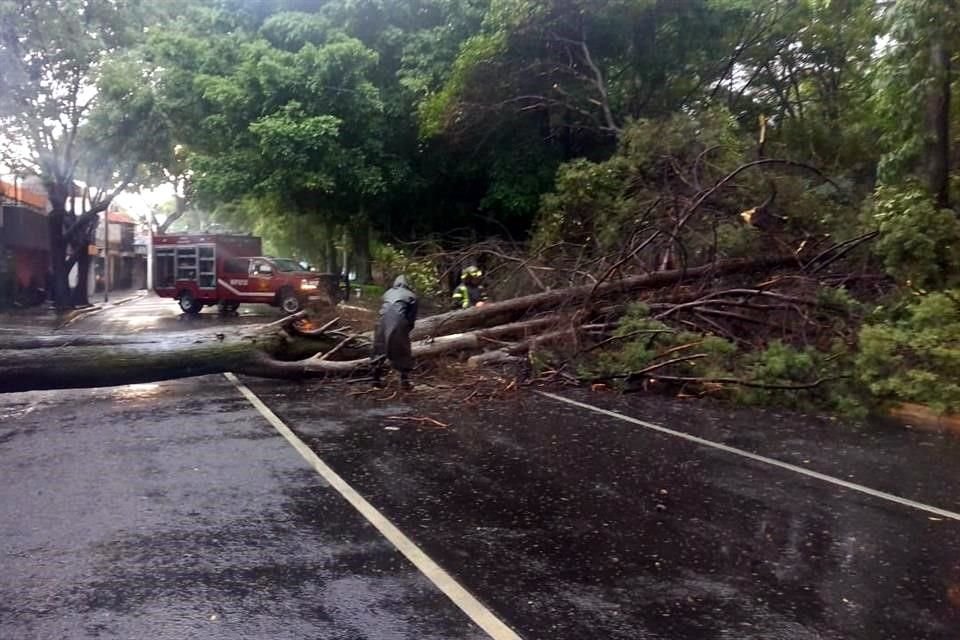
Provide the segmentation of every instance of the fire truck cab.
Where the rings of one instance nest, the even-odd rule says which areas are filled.
[[[321,289],[322,275],[306,270],[297,261],[262,256],[261,241],[259,237],[239,235],[195,235],[184,234],[153,237],[154,289],[159,296],[177,299],[182,310],[188,314],[198,314],[204,306],[219,305],[221,310],[234,311],[243,303],[267,304],[281,308],[286,313],[295,313],[310,303],[332,303],[329,293]]]

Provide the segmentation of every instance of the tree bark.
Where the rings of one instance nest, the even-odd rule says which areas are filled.
[[[710,276],[719,276],[740,273],[761,272],[796,263],[796,256],[769,256],[760,258],[730,260],[688,269],[676,269],[601,283],[545,292],[423,318],[415,324],[412,336],[416,339],[453,333],[479,327],[487,327],[513,321],[530,314],[550,309],[555,311],[582,305],[590,299],[599,300],[618,294],[627,294],[639,290],[657,288]]]
[[[88,280],[91,263],[91,259],[88,249],[90,243],[98,224],[91,224],[87,230],[79,236],[81,238],[72,244],[73,251],[76,257],[77,275],[77,284],[71,293],[71,301],[74,306],[86,306],[90,304],[89,299],[89,285]]]
[[[298,378],[359,375],[368,371],[369,361],[365,353],[359,359],[354,349],[352,359],[340,361],[324,360],[318,351],[332,344],[329,339],[316,340],[286,333],[283,326],[268,325],[246,334],[213,334],[197,332],[163,336],[0,336],[0,392],[15,392],[47,389],[82,388],[140,383],[227,372],[232,372],[270,378]],[[413,347],[414,357],[427,358],[458,351],[481,349],[488,341],[507,336],[522,336],[559,322],[559,317],[550,316],[471,332],[445,336],[416,343]],[[289,356],[301,357],[297,360],[280,359]]]
[[[59,311],[69,307],[69,286],[66,268],[66,244],[63,232],[63,228],[66,215],[62,200],[60,203],[55,203],[48,217],[48,224],[52,281],[53,288],[52,297],[55,306]]]
[[[366,219],[357,223],[351,231],[351,236],[353,252],[353,265],[356,275],[356,280],[362,284],[368,284],[372,282],[372,268],[370,252],[370,223]]]
[[[945,34],[931,40],[930,76],[931,80],[926,107],[927,131],[926,172],[929,190],[940,208],[950,208],[949,185],[950,159],[950,110],[952,73],[950,51],[945,42]]]
[[[159,235],[164,235],[172,224],[184,216],[187,210],[187,201],[185,197],[175,193],[174,199],[175,201],[175,209],[173,213],[166,217],[162,225],[157,225],[156,233]]]
[[[230,371],[243,372],[249,364],[260,358],[264,352],[278,349],[284,339],[278,331],[274,336],[265,336],[258,339],[226,338],[222,341],[211,335],[205,339],[189,338],[169,338],[159,344],[129,343],[106,346],[74,346],[0,351],[0,393],[43,389],[82,388],[147,382]]]

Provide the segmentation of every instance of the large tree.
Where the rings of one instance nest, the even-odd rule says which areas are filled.
[[[364,220],[364,213],[402,173],[401,163],[385,152],[384,141],[389,131],[380,94],[370,78],[378,59],[376,53],[315,14],[275,14],[259,25],[216,9],[199,9],[169,32],[156,35],[147,48],[164,102],[181,127],[174,139],[186,152],[193,190],[206,206],[245,203],[264,209],[273,219],[307,217],[326,230],[323,255],[330,270],[336,267],[333,243],[353,220]],[[250,212],[251,207],[232,207],[231,211]]]
[[[958,76],[952,61],[960,47],[960,6],[954,1],[904,0],[889,7],[886,12],[887,33],[875,73],[877,85],[876,99],[877,111],[882,127],[885,154],[881,168],[881,177],[886,184],[897,184],[910,177],[920,178],[937,205],[944,208],[950,205],[949,176],[953,165],[951,132],[954,116],[951,110],[951,99]]]
[[[99,216],[136,176],[137,168],[152,148],[155,132],[154,113],[148,78],[143,77],[140,66],[125,57],[156,17],[140,1],[117,2],[110,0],[66,0],[58,2],[27,0],[0,3],[0,127],[3,131],[2,160],[16,172],[36,175],[43,181],[50,204],[49,229],[53,296],[58,308],[86,302],[87,248],[98,224]],[[76,264],[79,270],[78,284],[71,294],[67,275]]]

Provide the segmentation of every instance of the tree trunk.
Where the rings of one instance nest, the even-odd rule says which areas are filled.
[[[930,84],[926,108],[927,132],[926,169],[928,187],[938,206],[942,208],[949,208],[950,139],[951,63],[950,51],[944,40],[945,36],[941,35],[931,41]]]
[[[187,201],[185,197],[177,194],[175,194],[175,211],[165,219],[162,225],[158,225],[157,232],[158,235],[164,235],[172,224],[184,216],[187,210]]]
[[[73,244],[73,250],[76,256],[77,276],[77,284],[71,293],[71,301],[74,306],[86,306],[90,304],[89,299],[89,274],[91,263],[91,259],[88,248],[95,233],[98,226],[100,226],[96,223],[92,223],[87,230],[79,235],[79,240]]]
[[[52,298],[55,306],[59,311],[69,307],[69,290],[68,275],[66,269],[66,243],[64,238],[63,229],[66,213],[62,201],[54,205],[48,217],[48,224],[50,251],[50,257],[52,277]]]
[[[73,346],[0,351],[0,393],[43,389],[80,388],[148,382],[230,371],[243,372],[252,363],[263,357],[264,349],[271,351],[278,349],[283,339],[279,332],[272,336],[251,340],[240,337],[226,338],[222,341],[208,334],[203,340],[196,336],[167,338],[159,344],[112,344],[108,346]]]
[[[412,334],[415,339],[448,334],[479,327],[490,326],[514,321],[526,315],[547,310],[555,311],[566,308],[572,311],[590,299],[599,300],[614,294],[627,294],[634,291],[657,288],[705,277],[729,275],[739,273],[761,272],[791,264],[796,264],[797,257],[768,256],[763,258],[729,260],[690,269],[676,269],[601,283],[545,292],[428,317],[417,322]]]
[[[324,360],[316,353],[331,344],[330,340],[300,337],[288,334],[283,326],[269,325],[246,334],[212,335],[206,332],[161,336],[0,336],[0,393],[47,389],[81,388],[151,382],[169,379],[221,373],[229,371],[269,378],[295,378],[357,375],[369,370],[368,351],[342,351],[353,359],[341,361]],[[425,358],[458,351],[480,349],[490,340],[516,335],[523,337],[560,321],[557,315],[470,332],[443,336],[413,345],[413,356]],[[302,359],[289,361],[279,358],[292,356]]]
[[[351,236],[353,257],[353,267],[355,271],[357,281],[362,284],[368,284],[373,281],[372,272],[372,266],[370,252],[370,224],[368,220],[364,219],[356,224],[351,232]]]
[[[77,267],[77,282],[76,286],[71,293],[71,301],[74,306],[87,306],[90,304],[89,299],[89,273],[91,261],[90,257],[85,247],[82,248],[78,254],[76,265]]]
[[[325,224],[324,245],[325,271],[329,273],[339,273],[339,267],[336,246],[336,226],[331,223]]]
[[[50,336],[0,335],[0,392],[129,384],[231,371],[266,377],[290,378],[352,375],[366,371],[369,343],[359,340],[336,354],[349,360],[322,360],[316,354],[343,338],[317,331],[317,335],[300,333],[291,324],[304,314],[297,314],[270,325],[227,335],[196,332],[185,334],[142,336]],[[456,351],[478,350],[509,336],[528,348],[539,342],[529,338],[546,331],[545,338],[570,331],[600,306],[592,304],[615,295],[628,300],[635,291],[664,287],[690,280],[742,273],[758,273],[795,262],[795,257],[773,257],[733,260],[691,269],[666,271],[591,285],[546,292],[425,318],[417,322],[412,333],[414,357],[426,358]]]

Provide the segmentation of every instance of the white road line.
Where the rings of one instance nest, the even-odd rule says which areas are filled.
[[[960,513],[958,513],[908,499],[794,465],[723,444],[664,427],[619,413],[574,400],[548,392],[536,391],[541,396],[591,411],[702,445],[787,470],[878,498],[947,518],[960,521]]]
[[[260,400],[257,396],[232,373],[226,373],[225,376],[322,477],[442,592],[474,622],[494,640],[523,640],[520,636],[497,617],[427,555],[413,542],[348,484],[291,431],[287,425]]]

